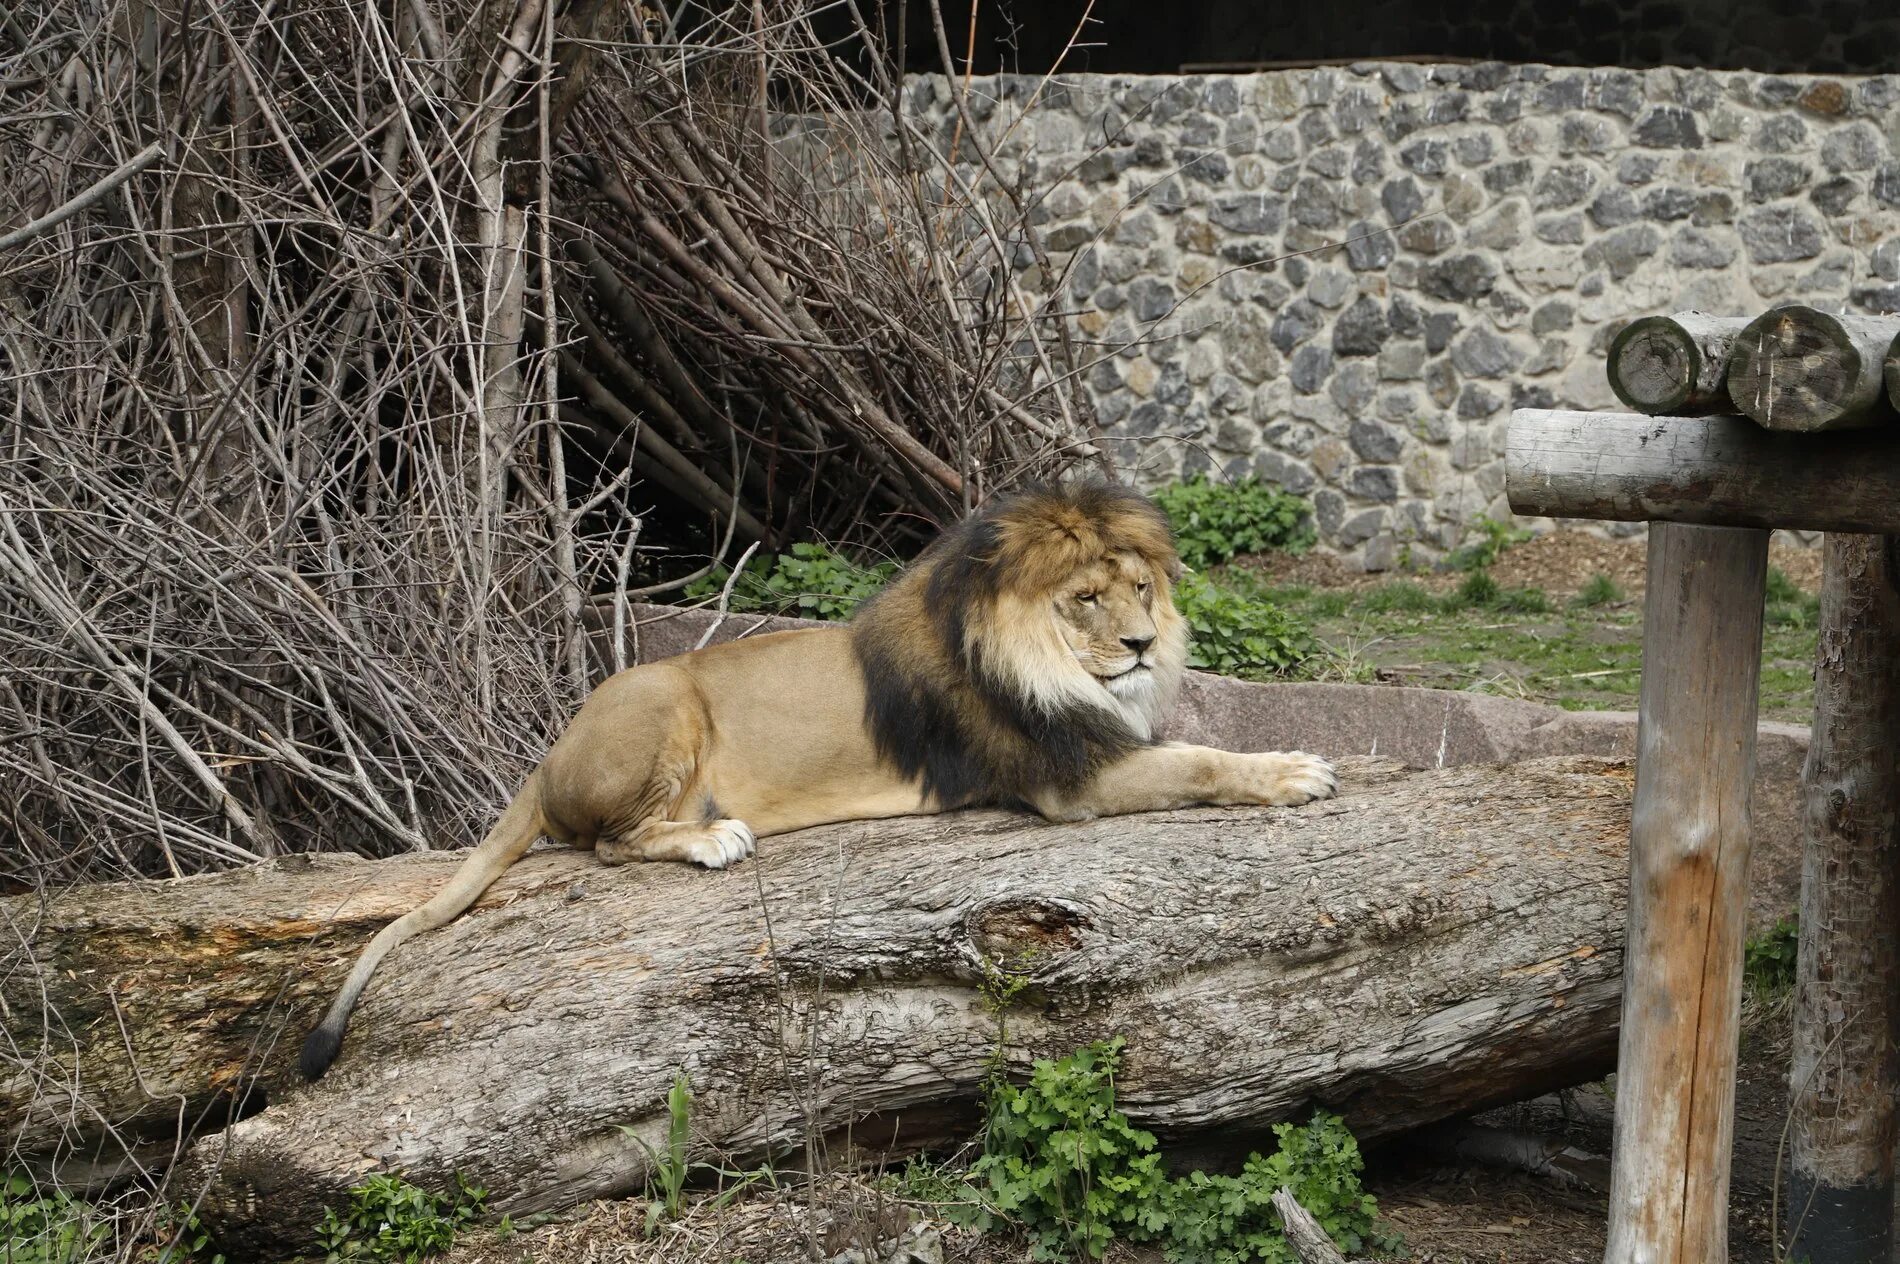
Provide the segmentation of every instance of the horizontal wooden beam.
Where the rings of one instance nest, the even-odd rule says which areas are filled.
[[[1795,434],[1770,432],[1740,417],[1671,418],[1606,412],[1522,409],[1512,413],[1506,451],[1506,491],[1512,510],[1521,515],[1628,521],[1668,521],[1709,525],[1875,533],[1900,533],[1900,434],[1882,430]]]

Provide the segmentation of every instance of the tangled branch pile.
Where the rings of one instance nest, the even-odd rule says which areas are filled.
[[[0,16],[0,719],[0,828],[23,843],[0,856],[0,882],[198,871],[286,850],[345,847],[376,854],[468,840],[530,765],[620,644],[587,633],[605,596],[681,588],[744,537],[774,546],[804,534],[897,551],[997,490],[1098,454],[1077,376],[1085,366],[1050,298],[1023,285],[1036,245],[1033,198],[966,111],[949,137],[914,124],[881,33],[853,8],[798,1],[656,15],[600,0],[209,0],[41,0]]]

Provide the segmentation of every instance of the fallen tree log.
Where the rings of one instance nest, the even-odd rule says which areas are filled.
[[[490,1190],[492,1208],[519,1213],[639,1189],[666,1128],[666,1090],[683,1070],[695,1091],[694,1145],[726,1156],[783,1152],[841,1136],[880,1150],[965,1136],[999,1040],[997,977],[1013,974],[1001,1053],[1012,1070],[1119,1032],[1129,1043],[1120,1100],[1140,1123],[1176,1138],[1217,1127],[1236,1145],[1323,1103],[1368,1138],[1601,1075],[1615,1052],[1631,775],[1623,761],[1565,758],[1407,773],[1388,761],[1346,760],[1343,797],[1298,809],[1190,810],[1054,826],[1012,813],[975,813],[844,825],[766,840],[756,861],[716,875],[665,864],[607,869],[562,848],[531,854],[468,915],[399,949],[367,992],[336,1067],[316,1086],[295,1080],[293,1051],[368,934],[436,888],[459,857],[432,853],[376,863],[335,856],[290,858],[234,874],[91,889],[45,905],[14,897],[0,911],[33,955],[0,981],[15,1045],[32,1072],[0,1071],[0,1121],[21,1153],[43,1152],[106,1119],[150,1137],[222,1101],[246,1116],[191,1146],[172,1189],[208,1189],[202,1213],[232,1245],[254,1252],[302,1244],[323,1207],[371,1170],[394,1169],[435,1188],[459,1172]]]
[[[1732,344],[1749,322],[1746,318],[1715,317],[1692,311],[1665,317],[1642,317],[1625,326],[1613,339],[1606,362],[1607,379],[1617,398],[1634,411],[1648,415],[1695,416],[1730,412],[1733,407],[1727,387],[1727,373]]]

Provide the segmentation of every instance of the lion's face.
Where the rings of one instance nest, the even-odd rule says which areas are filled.
[[[1155,670],[1159,633],[1154,604],[1157,598],[1157,576],[1137,554],[1126,552],[1110,555],[1080,569],[1055,597],[1054,606],[1063,636],[1072,654],[1088,673],[1118,693],[1117,683]]]

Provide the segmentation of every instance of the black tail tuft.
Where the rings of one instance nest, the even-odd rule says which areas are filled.
[[[333,1030],[329,1022],[325,1021],[310,1034],[303,1046],[299,1062],[300,1071],[306,1080],[314,1081],[322,1077],[339,1053],[342,1037],[341,1029]]]

